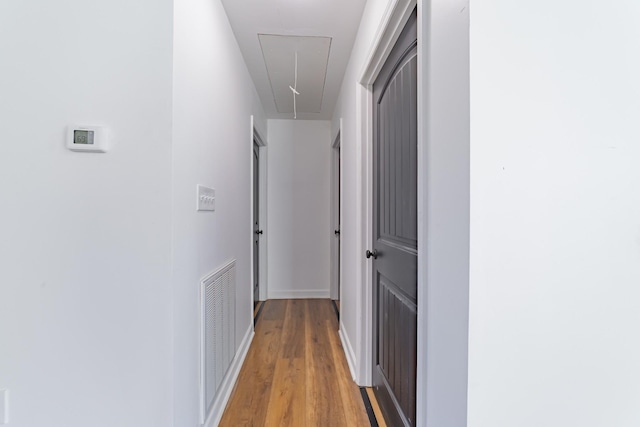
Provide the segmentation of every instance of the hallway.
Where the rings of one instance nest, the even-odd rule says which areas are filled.
[[[369,426],[370,422],[358,387],[353,383],[338,334],[338,323],[330,300],[270,300],[266,302],[257,322],[255,336],[222,419],[220,426]]]
[[[0,1],[0,338],[0,427],[215,427],[221,425],[368,426],[367,405],[358,386],[381,385],[386,362],[414,354],[416,363],[398,362],[400,373],[416,382],[400,387],[403,396],[415,397],[415,427],[640,427],[640,160],[640,2],[465,0],[139,0],[83,1]],[[417,10],[416,62],[388,60],[415,6]],[[411,276],[417,289],[377,292],[400,281],[383,272],[386,262],[417,257],[417,266],[396,265],[399,278]],[[417,128],[410,151],[379,142],[399,137],[415,112]],[[391,109],[397,90],[415,93],[415,107]],[[399,77],[403,84],[375,85],[380,75]],[[331,303],[327,298],[340,299],[340,335]],[[254,329],[254,300],[267,302]],[[403,303],[412,328],[393,307]],[[418,198],[405,205],[401,195],[415,192]],[[407,336],[408,348],[391,338]],[[380,329],[382,317],[396,328]]]

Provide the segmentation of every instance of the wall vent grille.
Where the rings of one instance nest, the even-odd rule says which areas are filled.
[[[235,311],[236,303],[235,299],[236,291],[236,262],[234,260],[202,279],[200,292],[201,308],[201,421],[203,425],[211,411],[221,384],[230,366],[236,351]]]

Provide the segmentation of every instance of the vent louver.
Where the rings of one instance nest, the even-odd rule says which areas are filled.
[[[230,366],[236,351],[235,335],[235,324],[236,264],[235,259],[201,280],[201,405],[201,423],[204,423],[211,410],[220,386]]]

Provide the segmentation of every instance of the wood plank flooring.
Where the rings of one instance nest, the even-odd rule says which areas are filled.
[[[338,334],[338,326],[334,309],[330,300],[270,300],[265,303],[256,327],[255,336],[219,426],[358,426],[371,426],[358,387],[352,380]]]

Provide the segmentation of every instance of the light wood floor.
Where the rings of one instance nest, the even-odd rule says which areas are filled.
[[[338,326],[334,309],[330,300],[270,300],[265,303],[256,326],[256,334],[222,419],[220,426],[371,426],[358,387],[352,380],[337,331]]]

